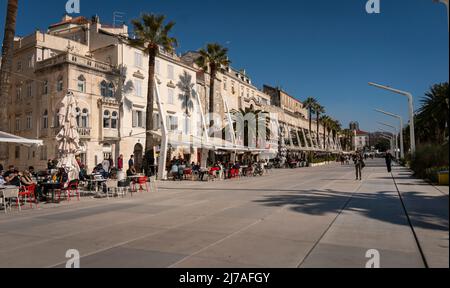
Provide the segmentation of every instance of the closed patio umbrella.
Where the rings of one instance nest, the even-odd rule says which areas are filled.
[[[68,174],[68,180],[71,181],[79,179],[80,168],[76,160],[76,155],[80,150],[79,136],[77,128],[76,113],[77,102],[72,92],[70,92],[62,99],[58,112],[58,119],[59,123],[62,128],[56,137],[58,144],[58,149],[60,154],[60,158],[58,164],[58,168],[64,168]]]

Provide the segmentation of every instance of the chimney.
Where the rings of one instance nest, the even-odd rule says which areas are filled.
[[[63,22],[69,21],[73,19],[70,15],[66,14],[65,14],[62,19]]]

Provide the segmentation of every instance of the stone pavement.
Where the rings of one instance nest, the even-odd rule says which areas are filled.
[[[0,267],[65,267],[66,250],[77,249],[81,255],[81,267],[225,267],[287,267],[351,267],[364,268],[367,261],[366,252],[371,249],[379,250],[381,267],[425,267],[425,262],[432,267],[448,267],[448,195],[421,181],[410,179],[407,169],[395,168],[395,181],[386,171],[381,160],[369,161],[362,181],[354,181],[354,167],[337,165],[290,170],[276,170],[266,177],[204,183],[196,182],[161,182],[158,192],[139,194],[132,198],[110,200],[102,199],[91,199],[51,206],[6,216],[0,213]],[[399,197],[397,186],[400,191],[418,239],[418,245]]]

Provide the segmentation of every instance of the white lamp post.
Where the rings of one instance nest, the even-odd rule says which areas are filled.
[[[405,157],[404,148],[403,129],[403,119],[401,116],[388,112],[378,109],[374,110],[385,115],[399,119],[400,123],[400,156],[403,160]]]
[[[395,126],[382,122],[376,122],[379,124],[387,127],[392,128],[395,134],[394,136],[395,140],[395,147],[396,147],[395,152],[395,156],[398,160],[398,149],[399,151],[398,146],[398,137],[397,139],[398,132],[397,128]]]
[[[396,89],[386,86],[370,82],[369,85],[382,89],[390,91],[394,93],[402,95],[408,97],[409,107],[410,129],[410,145],[411,153],[412,157],[414,157],[416,149],[415,140],[415,135],[414,114],[414,101],[413,97],[411,93]]]

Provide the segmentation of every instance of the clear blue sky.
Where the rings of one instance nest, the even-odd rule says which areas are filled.
[[[267,84],[278,85],[301,100],[309,96],[315,97],[326,107],[327,113],[340,120],[346,127],[351,120],[359,121],[362,129],[370,131],[377,129],[376,120],[392,121],[374,113],[373,108],[381,108],[407,116],[407,103],[405,98],[367,86],[369,81],[382,83],[412,92],[416,97],[416,109],[419,105],[419,100],[433,83],[449,81],[449,64],[447,18],[445,6],[428,0],[381,0],[381,14],[368,15],[365,11],[366,0],[278,0],[260,0],[256,1],[230,0],[225,1],[205,0],[129,0],[125,1],[111,0],[81,0],[81,14],[88,17],[98,14],[103,22],[112,22],[113,11],[126,12],[126,21],[137,17],[143,11],[165,14],[177,23],[172,35],[178,38],[180,44],[178,52],[197,49],[209,42],[216,41],[229,47],[234,68],[245,68],[258,87]],[[59,21],[65,10],[66,0],[19,0],[20,4],[17,31],[17,35],[27,35],[37,28],[45,30],[48,25]],[[2,40],[6,0],[1,0],[0,22]]]

